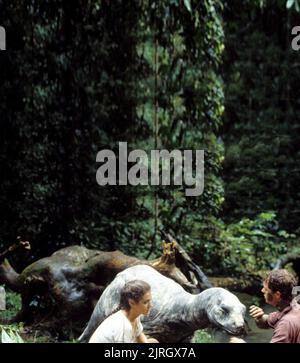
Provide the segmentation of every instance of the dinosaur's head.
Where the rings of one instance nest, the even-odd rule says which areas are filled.
[[[217,327],[231,334],[235,335],[239,335],[245,332],[245,322],[244,318],[245,316],[246,308],[239,300],[235,295],[226,290],[222,288],[211,288],[206,290],[205,291],[207,295],[205,300],[207,305],[206,306],[206,310],[208,319],[211,324],[215,327]]]

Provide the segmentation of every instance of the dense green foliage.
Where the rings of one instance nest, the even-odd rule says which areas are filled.
[[[21,307],[21,299],[20,295],[10,291],[6,291],[6,310],[0,312],[0,344],[6,341],[20,343],[22,342],[22,338],[20,337],[19,333],[22,328],[22,324],[18,325],[16,324],[6,325],[8,324],[2,325],[1,323],[3,320],[10,319],[16,315],[20,311]]]
[[[220,221],[216,229],[218,233],[214,239],[207,247],[203,254],[204,264],[209,265],[213,258],[212,270],[207,270],[211,272],[230,275],[230,274],[239,276],[241,273],[244,276],[255,273],[259,270],[269,270],[273,268],[276,261],[279,256],[287,252],[289,248],[295,243],[295,235],[287,233],[286,231],[280,229],[274,213],[269,213],[265,212],[258,215],[254,219],[244,218],[235,223],[226,224]]]
[[[0,319],[3,320],[9,319],[13,318],[16,314],[16,313],[20,311],[21,307],[21,299],[20,295],[9,290],[7,290],[6,293],[6,310],[0,312]]]
[[[194,343],[213,343],[214,341],[210,333],[205,330],[198,330],[197,332],[196,330],[193,340]]]
[[[7,33],[13,32],[16,36],[10,43],[11,48],[19,46],[20,50],[1,53],[1,69],[7,69],[1,76],[1,112],[5,133],[1,137],[1,208],[2,227],[0,233],[1,243],[9,244],[20,233],[33,243],[34,258],[45,255],[62,246],[78,243],[105,249],[121,248],[125,252],[146,256],[161,240],[158,230],[163,228],[173,233],[196,254],[204,231],[218,213],[223,199],[223,189],[219,175],[223,154],[223,147],[218,135],[223,109],[223,92],[218,70],[223,50],[223,34],[218,2],[209,0],[200,4],[196,1],[169,1],[155,2],[141,1],[123,2],[89,1],[87,7],[80,1],[71,2],[57,0],[47,3],[15,2],[13,6],[8,4],[1,9],[1,22],[5,22]],[[97,151],[105,148],[116,149],[119,141],[127,141],[130,148],[205,149],[206,182],[204,195],[198,198],[185,198],[183,188],[117,187],[98,187],[95,178],[97,167],[95,160]]]
[[[288,233],[298,233],[299,203],[299,132],[297,87],[299,77],[298,54],[290,48],[290,30],[297,20],[298,0],[290,1],[237,0],[223,2],[219,0],[108,1],[104,0],[74,1],[58,0],[38,2],[0,2],[0,24],[6,27],[9,50],[0,54],[0,97],[0,112],[3,131],[0,136],[0,249],[12,243],[18,234],[32,242],[32,255],[17,263],[22,268],[31,260],[46,255],[61,247],[81,243],[89,247],[108,250],[118,249],[142,258],[159,252],[161,239],[160,229],[171,232],[188,251],[208,272],[234,274],[262,268],[269,268],[279,254],[286,251],[293,239]],[[118,151],[119,141],[127,141],[129,149],[205,149],[205,192],[199,197],[185,197],[185,187],[113,186],[99,187],[96,182],[97,152],[106,148]]]
[[[226,151],[224,167],[225,196],[224,217],[226,221],[236,221],[244,217],[254,218],[258,213],[271,210],[275,211],[282,228],[297,232],[299,226],[300,208],[299,210],[300,194],[299,190],[300,176],[299,163],[300,159],[299,138],[300,125],[299,120],[299,100],[298,93],[300,72],[299,63],[299,54],[291,49],[291,29],[299,23],[299,15],[295,10],[287,11],[285,1],[267,1],[261,9],[251,2],[230,1],[224,12],[226,39],[226,52],[224,60],[224,73],[226,101],[226,110],[223,134]]]

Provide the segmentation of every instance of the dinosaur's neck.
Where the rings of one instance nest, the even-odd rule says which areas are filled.
[[[173,296],[172,303],[170,303],[170,309],[166,312],[163,308],[154,319],[149,318],[145,327],[148,335],[157,337],[159,340],[167,342],[178,342],[183,340],[192,336],[196,330],[205,328],[209,326],[209,322],[206,311],[207,311],[206,307],[205,296],[202,295],[203,293],[197,295],[193,295],[187,292],[183,291],[180,295],[180,301],[175,300],[178,294]],[[160,326],[161,321],[164,321],[163,330]]]
[[[190,295],[186,298],[186,302],[183,309],[183,313],[185,322],[192,330],[202,329],[209,326],[209,321],[207,316],[206,303],[206,296],[205,291],[197,295],[188,294]]]

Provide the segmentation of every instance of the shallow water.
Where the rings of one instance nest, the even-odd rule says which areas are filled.
[[[262,308],[267,314],[276,311],[272,306],[265,304],[263,300],[251,295],[243,293],[234,293],[239,299],[246,307],[247,311],[246,316],[246,321],[248,326],[247,329],[247,335],[242,338],[248,343],[269,343],[272,337],[273,329],[261,329],[256,326],[254,319],[249,316],[249,307],[252,305],[256,305]],[[224,332],[218,331],[209,331],[216,343],[228,343],[230,336]]]

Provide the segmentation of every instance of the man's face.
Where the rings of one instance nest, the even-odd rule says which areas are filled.
[[[281,300],[281,293],[278,291],[274,292],[270,289],[268,285],[268,281],[264,281],[263,283],[263,287],[261,291],[264,294],[265,302],[275,307],[278,306],[278,305]]]

